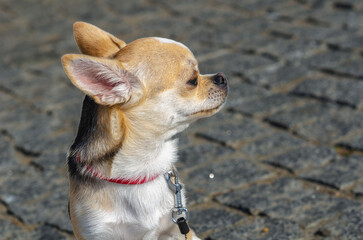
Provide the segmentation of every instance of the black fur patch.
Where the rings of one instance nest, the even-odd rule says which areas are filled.
[[[85,96],[82,109],[81,117],[76,138],[75,138],[74,142],[70,148],[70,154],[68,160],[68,170],[70,177],[79,179],[77,181],[83,181],[86,179],[90,180],[90,176],[84,176],[84,174],[81,174],[81,167],[78,161],[77,157],[80,151],[87,151],[88,143],[92,141],[97,141],[96,136],[102,137],[102,134],[97,134],[97,131],[101,131],[98,120],[99,116],[98,105],[91,97]],[[87,159],[88,163],[92,165],[92,163],[101,164],[106,162],[114,158],[114,157],[121,147],[121,142],[119,145],[112,147],[104,152],[100,152],[97,159]]]
[[[71,220],[70,207],[70,201],[68,201],[68,211],[69,217]]]
[[[83,104],[80,122],[78,128],[77,136],[76,136],[75,140],[70,149],[72,151],[78,149],[83,146],[86,142],[88,140],[92,137],[92,132],[96,127],[97,129],[97,119],[98,115],[97,108],[97,103],[90,97],[86,95],[84,99]]]
[[[83,148],[86,144],[92,137],[93,132],[97,127],[97,105],[92,98],[86,95],[83,102],[81,117],[76,138],[75,138],[74,142],[70,148],[70,155],[68,159],[68,170],[70,177],[74,178],[78,178],[79,181],[82,178],[80,172],[79,164],[77,160],[77,150]]]

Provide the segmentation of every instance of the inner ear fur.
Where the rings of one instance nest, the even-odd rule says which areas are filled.
[[[114,56],[118,51],[126,45],[126,43],[109,33],[91,24],[83,22],[76,22],[73,26],[75,40],[81,52],[81,53],[92,56],[109,58]]]
[[[137,77],[123,68],[122,63],[114,59],[109,59],[77,54],[67,54],[62,57],[62,63],[66,73],[74,85],[84,92],[86,94],[91,97],[98,103],[104,105],[126,104],[131,98],[133,95],[133,101],[138,101],[142,96],[144,92],[144,89],[142,84]]]

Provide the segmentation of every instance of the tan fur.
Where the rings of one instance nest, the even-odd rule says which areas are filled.
[[[120,49],[127,44],[123,41],[93,25],[87,23],[81,22],[76,22],[73,26],[74,32],[74,36],[78,46],[83,54],[99,57],[108,57],[112,56],[117,53]]]
[[[151,97],[156,94],[174,87],[181,79],[185,79],[190,76],[186,76],[191,65],[191,62],[195,62],[193,54],[183,47],[176,45],[172,45],[161,48],[159,47],[164,43],[161,43],[155,39],[149,38],[151,39],[139,39],[134,41],[130,44],[121,49],[115,58],[116,59],[123,63],[124,66],[131,71],[140,71],[140,68],[144,69],[148,69],[147,76],[148,74],[148,79],[146,88],[148,91],[148,97]],[[142,51],[148,57],[146,63],[143,56],[139,56],[136,52]],[[170,69],[170,65],[176,66]],[[159,66],[156,68],[151,66]]]
[[[73,229],[76,239],[81,240],[85,240],[79,231],[79,223],[77,217],[76,218],[75,202],[80,201],[87,203],[89,209],[99,209],[105,211],[112,211],[114,207],[109,203],[111,202],[107,200],[111,197],[108,193],[109,193],[108,189],[98,189],[90,188],[91,186],[80,185],[72,181],[72,178],[70,181],[69,208],[70,212],[70,218],[72,222]],[[93,198],[87,199],[82,198],[82,196],[86,196],[90,194],[94,197]],[[84,193],[82,195],[76,194],[80,192]],[[83,188],[81,189],[75,189],[77,188]]]
[[[110,131],[110,133],[115,141],[121,141],[121,140],[123,136],[122,123],[122,113],[117,109],[113,108],[110,114],[111,114],[110,119],[110,124],[111,128],[109,129]]]

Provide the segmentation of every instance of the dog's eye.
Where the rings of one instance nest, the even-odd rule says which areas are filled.
[[[187,84],[195,86],[199,85],[198,84],[198,78],[196,77],[193,79],[188,81]]]

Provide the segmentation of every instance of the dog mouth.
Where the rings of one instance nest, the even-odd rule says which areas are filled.
[[[210,109],[206,109],[199,111],[189,114],[189,116],[193,116],[199,114],[207,114],[212,113],[220,108],[223,104],[222,104],[218,106]]]

